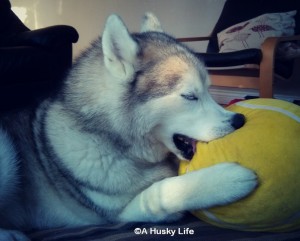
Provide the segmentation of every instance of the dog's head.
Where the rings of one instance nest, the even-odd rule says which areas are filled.
[[[178,42],[173,38],[163,33],[159,22],[153,14],[147,13],[144,19],[141,33],[130,34],[121,19],[114,14],[108,18],[102,38],[102,46],[105,68],[115,83],[121,86],[118,109],[122,109],[124,116],[121,126],[131,130],[127,132],[123,129],[122,133],[130,133],[131,137],[140,135],[141,143],[153,143],[157,148],[153,151],[162,152],[171,152],[183,159],[191,159],[195,151],[196,141],[208,142],[226,135],[243,126],[245,120],[243,115],[230,112],[219,106],[211,97],[208,91],[210,80],[204,65],[190,49]]]

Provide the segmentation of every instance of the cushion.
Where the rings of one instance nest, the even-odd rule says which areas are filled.
[[[272,13],[264,14],[254,18],[234,25],[218,33],[218,41],[220,52],[228,52],[251,48],[255,48],[259,49],[266,38],[271,37],[290,36],[294,35],[295,21],[294,17],[298,11],[292,11],[281,13]]]

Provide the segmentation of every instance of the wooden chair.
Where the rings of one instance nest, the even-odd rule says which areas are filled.
[[[300,41],[300,1],[296,0],[250,0],[246,1],[234,0],[227,0],[224,6],[221,14],[210,36],[206,37],[195,37],[179,38],[178,40],[182,42],[208,41],[207,53],[198,53],[199,57],[204,61],[208,69],[213,85],[218,86],[244,88],[257,89],[260,97],[265,98],[273,97],[273,82],[275,74],[279,75],[285,79],[290,77],[292,73],[294,60],[286,61],[275,58],[277,49],[280,43],[288,41]],[[298,10],[295,19],[296,23],[295,32],[295,36],[287,37],[270,37],[265,40],[260,49],[246,49],[233,52],[219,53],[217,34],[223,30],[238,23],[245,21],[266,13],[288,12],[293,10]],[[256,68],[248,68],[249,65],[254,66],[255,64]]]

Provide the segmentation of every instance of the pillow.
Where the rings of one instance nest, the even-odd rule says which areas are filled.
[[[270,13],[264,14],[252,19],[239,23],[228,28],[224,30],[217,34],[220,52],[228,52],[241,50],[251,48],[257,48],[259,49],[266,38],[271,37],[290,36],[294,35],[295,21],[294,17],[298,11],[292,11],[281,13]]]

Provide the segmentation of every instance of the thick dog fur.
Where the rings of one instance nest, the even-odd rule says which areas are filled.
[[[230,133],[244,124],[242,116],[225,110],[216,104],[209,95],[208,89],[210,82],[204,66],[191,50],[179,43],[173,38],[163,33],[159,22],[153,14],[147,13],[145,17],[141,33],[130,34],[121,19],[116,14],[109,17],[102,35],[77,61],[67,76],[63,85],[54,96],[44,101],[35,109],[29,109],[1,116],[0,147],[0,234],[0,240],[28,240],[20,232],[7,230],[26,230],[34,228],[48,228],[129,221],[153,222],[178,219],[183,211],[197,209],[201,209],[233,202],[248,195],[255,187],[257,183],[256,176],[252,171],[233,163],[220,164],[178,177],[176,159],[190,159],[193,154],[196,140],[207,142]],[[178,136],[181,141],[175,143]]]

